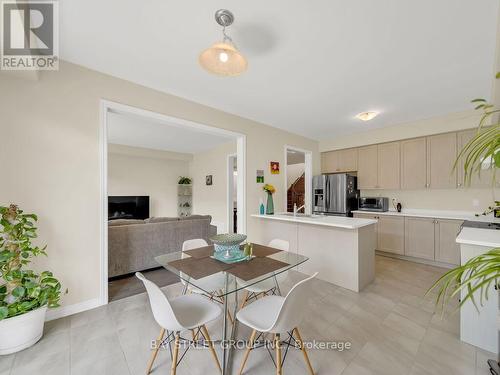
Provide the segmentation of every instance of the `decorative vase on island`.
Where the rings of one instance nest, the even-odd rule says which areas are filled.
[[[267,195],[267,199],[266,214],[269,215],[273,215],[274,213],[274,206],[272,194],[268,192]]]

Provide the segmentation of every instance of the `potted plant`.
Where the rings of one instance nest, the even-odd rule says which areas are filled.
[[[498,291],[500,284],[500,248],[495,248],[486,253],[472,258],[464,264],[449,271],[436,281],[426,294],[433,290],[437,290],[436,305],[441,306],[443,313],[448,302],[453,298],[461,297],[459,307],[468,302],[472,302],[479,312],[483,301],[488,298],[488,294],[494,286]],[[475,99],[471,102],[477,104],[475,109],[483,111],[476,135],[462,148],[453,167],[456,168],[460,161],[463,161],[464,177],[464,183],[469,186],[474,174],[480,175],[482,169],[492,169],[492,180],[493,196],[496,182],[496,171],[500,166],[500,122],[492,121],[493,115],[498,116],[500,109],[496,109],[494,105],[490,104],[485,99]],[[482,215],[487,215],[493,213],[497,218],[500,202],[494,199],[494,205],[489,207]],[[499,369],[497,360],[488,360],[490,368]],[[494,122],[491,126],[485,127],[490,122]],[[500,73],[497,73],[496,78],[500,79]]]
[[[46,255],[45,247],[41,248],[32,244],[31,240],[37,237],[36,229],[37,216],[33,214],[26,214],[15,205],[7,207],[0,206],[0,355],[10,354],[26,348],[36,343],[42,336],[47,308],[57,307],[60,298],[61,284],[48,270],[39,274],[26,268],[33,257],[40,255]]]
[[[274,186],[270,184],[264,184],[263,189],[267,194],[266,215],[273,215],[274,213],[274,204],[272,195],[276,190]]]
[[[180,176],[179,179],[178,184],[181,185],[190,185],[192,181],[191,178],[187,177]]]

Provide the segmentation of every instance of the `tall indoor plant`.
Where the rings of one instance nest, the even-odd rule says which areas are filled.
[[[35,225],[37,221],[37,216],[33,214],[26,214],[15,205],[7,207],[0,206],[0,355],[12,353],[26,348],[37,342],[41,337],[47,308],[57,307],[60,298],[61,284],[48,270],[39,274],[27,268],[33,257],[40,255],[46,255],[45,249],[32,244],[32,239],[37,238],[37,229]]]
[[[451,298],[458,297],[462,290],[466,291],[460,300],[460,307],[469,300],[479,309],[478,302],[475,297],[479,297],[479,304],[488,296],[488,292],[493,285],[498,285],[500,281],[500,248],[496,248],[485,254],[472,258],[464,264],[449,271],[436,281],[429,291],[434,289],[438,291],[436,303],[444,308]],[[495,200],[494,193],[496,182],[496,173],[500,166],[500,124],[499,119],[500,109],[489,103],[484,99],[475,99],[471,101],[476,105],[475,109],[483,112],[475,135],[461,150],[455,162],[454,169],[463,161],[464,185],[470,185],[473,175],[480,175],[482,169],[492,169],[492,183],[494,205],[488,208],[484,213],[491,213],[497,208],[499,202]],[[500,73],[496,74],[496,79],[500,79]]]

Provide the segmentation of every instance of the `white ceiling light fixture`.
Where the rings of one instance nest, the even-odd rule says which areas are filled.
[[[215,13],[215,18],[218,24],[222,26],[223,39],[222,42],[217,42],[207,49],[202,52],[199,57],[199,62],[202,67],[211,73],[223,76],[237,76],[244,72],[247,68],[247,62],[243,55],[239,52],[231,38],[226,34],[225,29],[234,22],[234,16],[229,10],[221,9]]]
[[[356,115],[355,117],[363,121],[368,121],[374,119],[379,113],[380,112],[370,111],[366,111],[368,112],[363,112]]]

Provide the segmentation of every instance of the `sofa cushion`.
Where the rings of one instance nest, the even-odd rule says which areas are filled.
[[[180,219],[176,217],[152,217],[145,220],[143,221],[146,223],[157,223],[166,222],[177,221]]]
[[[144,224],[144,220],[130,219],[117,219],[115,220],[109,220],[108,222],[108,226],[119,226],[137,224]]]
[[[211,215],[193,215],[189,216],[181,217],[180,220],[198,220],[203,219],[211,221],[212,218]]]

